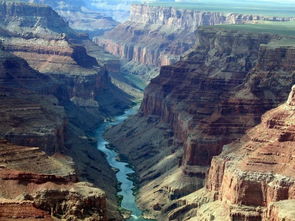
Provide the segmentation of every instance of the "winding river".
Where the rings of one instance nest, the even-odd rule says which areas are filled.
[[[96,132],[96,136],[98,144],[97,143],[97,148],[105,154],[108,162],[110,166],[117,169],[118,171],[116,175],[118,181],[121,185],[121,191],[117,193],[123,197],[121,204],[121,207],[132,212],[131,216],[127,221],[147,221],[142,216],[142,211],[137,207],[136,203],[136,199],[133,191],[134,185],[133,181],[128,178],[127,176],[136,172],[132,169],[131,169],[128,163],[122,162],[118,160],[118,153],[112,150],[107,148],[109,143],[104,138],[104,134],[107,128],[111,126],[116,125],[122,122],[130,116],[135,114],[139,108],[139,104],[127,110],[123,115],[115,117],[113,121],[104,123],[98,128]]]

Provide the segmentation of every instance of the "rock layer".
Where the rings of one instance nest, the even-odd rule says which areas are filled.
[[[194,32],[201,26],[211,26],[221,24],[231,24],[254,23],[258,21],[273,20],[289,21],[292,18],[265,17],[261,16],[237,14],[233,13],[209,12],[195,10],[181,9],[170,7],[158,7],[146,5],[132,5],[131,12],[129,20],[115,27],[115,28],[101,36],[93,39],[107,51],[128,61],[136,62],[147,65],[158,66],[168,65],[174,63],[180,59],[181,55],[192,47],[197,39]]]
[[[1,210],[6,212],[0,213],[0,219],[20,219],[33,220],[40,218],[43,220],[52,220],[51,216],[57,218],[68,219],[73,218],[82,220],[91,217],[97,220],[106,220],[106,197],[103,191],[86,183],[76,183],[78,178],[73,167],[73,161],[69,158],[61,155],[57,155],[50,157],[44,152],[40,151],[38,147],[30,147],[13,145],[4,140],[0,140],[1,163],[0,174],[1,180],[0,184],[1,188],[0,194]]]
[[[295,81],[292,60],[294,47],[277,47],[269,46],[268,43],[279,38],[272,35],[223,30],[218,28],[203,28],[198,30],[196,46],[180,61],[173,65],[162,67],[159,76],[153,79],[145,91],[145,95],[139,114],[119,126],[112,128],[107,134],[115,146],[133,162],[139,172],[142,189],[139,194],[139,203],[146,208],[153,208],[152,213],[162,218],[170,216],[174,219],[195,208],[195,205],[186,206],[186,199],[180,199],[202,187],[213,156],[220,154],[226,145],[242,137],[248,129],[258,124],[263,113],[277,106],[288,97],[289,89]],[[223,171],[223,163],[218,164],[215,168],[213,162],[214,171]],[[249,213],[259,217],[260,211],[254,211],[250,210]],[[154,133],[158,134],[165,133],[160,139],[155,139]],[[214,179],[219,180],[223,175],[216,175]],[[115,138],[111,137],[112,133],[118,134]],[[142,142],[134,141],[140,137]],[[239,209],[235,210],[238,218]],[[285,51],[282,53],[278,55],[278,51]],[[163,182],[168,177],[169,182]],[[172,216],[179,208],[181,210]],[[241,193],[236,197],[243,197]],[[142,171],[144,167],[148,171]],[[198,204],[195,200],[193,204]]]
[[[119,23],[113,20],[111,16],[107,16],[103,13],[99,13],[93,10],[88,2],[80,1],[73,1],[65,0],[67,1],[55,0],[25,0],[28,2],[38,4],[44,4],[48,5],[53,8],[56,12],[68,22],[71,28],[91,34],[99,35],[106,31],[111,29]]]
[[[260,206],[265,208],[265,211],[259,215],[264,220],[285,220],[280,213],[286,206],[291,205],[294,198],[294,161],[293,157],[294,147],[294,90],[294,86],[286,104],[282,105],[277,108],[270,111],[263,115],[262,121],[259,125],[248,131],[246,135],[242,139],[227,146],[220,156],[214,157],[209,173],[206,188],[210,191],[216,191],[216,198],[221,201],[230,204],[242,205],[254,207]],[[290,219],[289,213],[285,213],[285,219],[294,220],[294,217]],[[244,217],[242,212],[239,217]],[[236,216],[232,213],[231,216]],[[273,203],[278,201],[280,203]]]
[[[62,18],[48,6],[11,2],[0,2],[1,17],[0,42],[0,97],[2,105],[0,105],[0,138],[4,138],[17,145],[26,152],[35,151],[35,146],[44,151],[44,165],[37,160],[35,166],[39,164],[49,168],[55,161],[46,159],[50,156],[58,155],[62,164],[70,162],[76,166],[74,176],[57,175],[64,170],[60,167],[51,174],[45,171],[29,172],[30,161],[23,160],[18,152],[5,152],[9,165],[15,165],[18,159],[23,168],[15,169],[3,169],[1,173],[4,177],[2,198],[15,201],[15,206],[19,205],[19,201],[31,200],[30,208],[36,196],[40,201],[40,208],[59,218],[71,219],[75,217],[81,219],[103,220],[107,217],[114,220],[121,219],[117,206],[115,173],[109,166],[102,153],[97,150],[95,140],[89,135],[103,120],[121,112],[132,103],[132,98],[113,85],[104,64],[105,60],[89,56],[87,52],[92,50],[90,41],[86,35],[81,35],[72,30]],[[48,203],[43,196],[52,192],[59,197]],[[28,199],[18,198],[23,192],[30,195]],[[78,184],[78,180],[93,183],[91,184]],[[39,159],[33,153],[28,159]],[[16,160],[11,160],[9,156],[14,156]],[[27,146],[34,148],[29,150]]]

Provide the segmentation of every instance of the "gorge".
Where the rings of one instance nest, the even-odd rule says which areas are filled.
[[[266,111],[276,107],[287,99],[290,89],[294,83],[293,54],[293,38],[270,33],[258,33],[254,30],[245,31],[235,30],[226,26],[199,28],[196,34],[196,45],[179,61],[172,65],[161,67],[160,75],[153,79],[145,91],[144,99],[138,114],[108,131],[106,136],[119,152],[126,156],[135,167],[139,176],[140,190],[138,196],[138,203],[142,208],[146,208],[159,220],[222,220],[222,216],[229,220],[270,220],[262,214],[271,212],[263,208],[257,212],[257,204],[232,199],[232,205],[229,210],[225,207],[228,197],[220,203],[216,195],[221,189],[203,189],[214,184],[209,183],[222,178],[218,171],[223,169],[222,165],[211,164],[212,157],[220,154],[231,143],[241,138],[249,128],[259,124],[261,117]],[[225,208],[216,215],[213,209],[218,206]],[[243,186],[248,184],[246,182],[233,187],[241,191]],[[257,186],[249,186],[249,191],[256,191]],[[257,190],[257,194],[265,195],[265,190]],[[245,194],[247,196],[250,192],[237,192],[237,196]],[[213,169],[213,178],[208,180],[211,174]],[[259,204],[259,206],[265,207],[269,204]],[[265,177],[260,179],[270,180],[272,178]],[[253,192],[252,199],[258,198]],[[246,175],[241,175],[242,179],[247,179]],[[274,202],[280,198],[272,199]],[[285,38],[290,39],[289,43]]]
[[[129,20],[123,23],[118,25],[110,31],[104,33],[102,36],[94,37],[94,41],[101,46],[107,51],[127,61],[127,67],[131,66],[134,73],[140,75],[149,80],[157,75],[159,66],[172,64],[179,60],[182,55],[191,49],[197,40],[195,32],[200,26],[211,26],[223,24],[238,24],[253,23],[269,21],[288,21],[294,19],[290,17],[262,16],[250,14],[230,13],[201,11],[197,9],[184,9],[180,8],[156,6],[143,4],[136,4],[131,6]]]
[[[257,7],[254,14],[249,11],[220,11],[195,8],[170,2],[135,4],[131,6],[129,20],[120,23],[102,14],[103,10],[91,11],[93,5],[104,5],[103,0],[91,1],[13,1],[0,1],[0,209],[0,220],[6,221],[17,220],[84,220],[89,221],[144,220],[207,221],[211,220],[260,221],[295,221],[294,198],[295,96],[295,48],[293,7],[288,8],[288,14],[279,7],[277,13],[270,15]],[[126,12],[118,12],[121,17]]]

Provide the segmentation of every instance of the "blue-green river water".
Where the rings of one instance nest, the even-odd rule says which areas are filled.
[[[119,172],[116,173],[116,176],[119,183],[121,183],[121,191],[117,194],[123,196],[122,202],[121,203],[121,207],[128,210],[132,212],[131,218],[128,219],[128,221],[152,221],[141,217],[142,211],[138,208],[136,203],[136,199],[133,192],[134,184],[132,180],[128,179],[128,174],[133,174],[135,171],[129,167],[129,163],[118,161],[118,154],[113,150],[107,148],[109,143],[104,138],[104,134],[107,128],[111,126],[116,125],[122,122],[130,116],[135,114],[137,111],[139,106],[137,105],[128,110],[122,115],[115,117],[113,121],[104,123],[97,129],[96,134],[97,143],[97,148],[105,154],[108,162],[111,167],[118,169]]]

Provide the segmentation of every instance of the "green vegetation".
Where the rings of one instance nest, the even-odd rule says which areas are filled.
[[[291,21],[289,22],[261,22],[257,24],[243,24],[231,25],[233,24],[227,25],[222,25],[212,26],[212,28],[220,28],[230,30],[234,30],[251,32],[264,33],[269,33],[286,36],[295,36],[295,21]]]
[[[286,3],[259,2],[253,1],[233,1],[229,0],[219,1],[210,0],[208,1],[199,1],[194,3],[178,2],[173,3],[171,2],[164,2],[148,3],[152,6],[171,7],[182,9],[187,9],[205,11],[232,13],[251,14],[255,15],[274,16],[295,17],[295,5]]]
[[[204,28],[207,29],[215,29],[237,31],[244,32],[265,33],[273,34],[278,36],[278,40],[274,40],[269,43],[268,46],[274,47],[285,46],[295,46],[295,21],[292,21],[288,22],[263,22],[256,24],[250,24],[224,25],[208,26]]]

